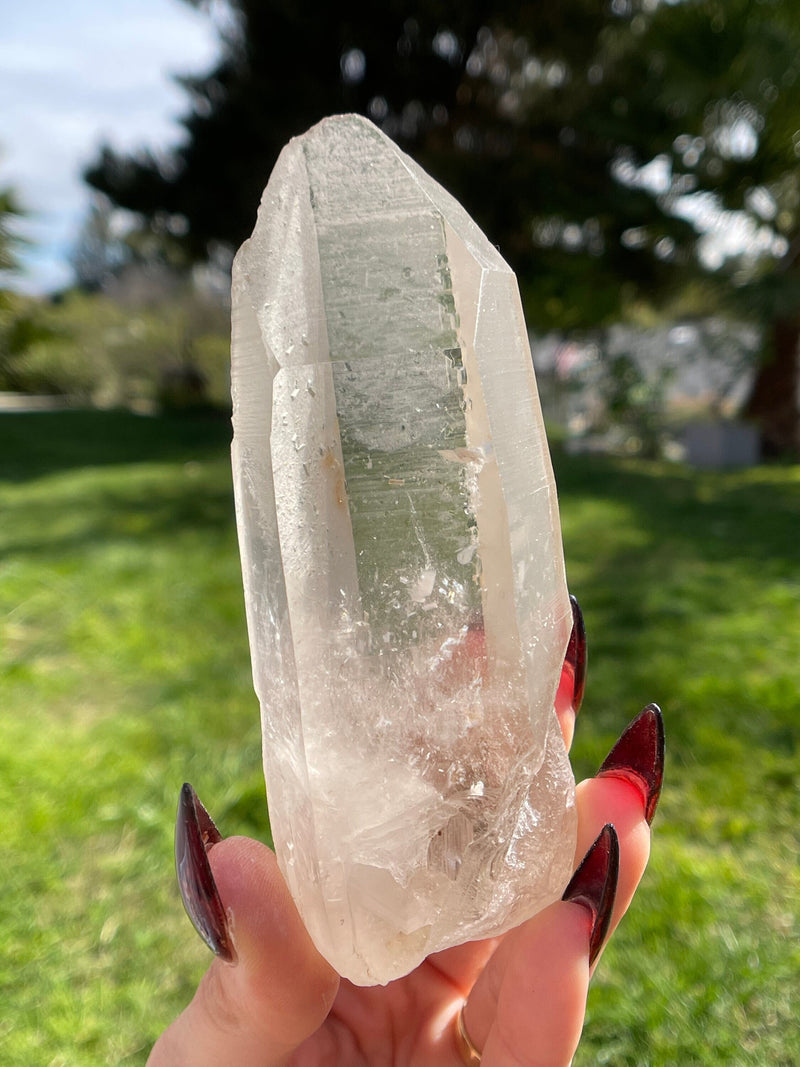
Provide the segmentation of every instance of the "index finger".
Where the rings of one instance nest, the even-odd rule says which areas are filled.
[[[225,902],[226,933],[232,944],[233,963],[216,957],[204,976],[191,1003],[159,1038],[148,1061],[148,1067],[216,1067],[227,1063],[250,1067],[277,1067],[285,1062],[290,1053],[321,1026],[331,1007],[339,985],[339,977],[313,945],[278,868],[274,854],[264,845],[246,837],[232,837],[213,843],[207,855],[219,898]]]

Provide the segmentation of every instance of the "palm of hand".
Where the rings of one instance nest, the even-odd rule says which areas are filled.
[[[459,1063],[450,1022],[502,938],[457,947],[430,957],[408,975],[385,986],[359,987],[345,980],[341,981],[333,1006],[324,1024],[291,1056],[292,1067],[329,1067],[346,1064],[356,1067],[381,1064],[416,1065]]]

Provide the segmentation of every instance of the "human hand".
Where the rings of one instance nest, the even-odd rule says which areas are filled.
[[[568,1066],[576,1049],[582,1028],[589,980],[603,945],[627,908],[648,861],[651,823],[661,786],[664,752],[661,713],[651,704],[623,732],[596,775],[577,786],[578,830],[576,860],[584,857],[561,899],[502,937],[469,943],[432,955],[407,976],[382,987],[358,987],[339,977],[312,944],[269,848],[247,837],[222,838],[189,785],[183,788],[178,818],[178,852],[185,860],[180,882],[188,912],[217,955],[188,1007],[159,1038],[147,1067],[356,1067],[381,1064],[451,1067],[482,1063],[482,1067]],[[583,648],[571,641],[555,707],[566,743],[570,743],[582,691]]]

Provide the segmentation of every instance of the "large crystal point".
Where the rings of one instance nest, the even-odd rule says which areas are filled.
[[[558,897],[570,875],[575,835],[574,783],[552,706],[571,626],[555,490],[516,281],[510,269],[460,205],[370,123],[354,115],[325,120],[283,150],[264,194],[255,231],[236,257],[233,282],[233,366],[235,491],[255,685],[262,707],[265,770],[277,857],[305,922],[318,948],[341,974],[359,984],[384,983],[409,971],[430,952],[506,930]]]

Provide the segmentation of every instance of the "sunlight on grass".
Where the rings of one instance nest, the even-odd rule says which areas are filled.
[[[145,419],[109,413],[4,416],[0,424],[0,673],[4,700],[0,729],[0,798],[4,812],[5,889],[0,906],[1,1061],[13,1065],[143,1064],[155,1035],[189,998],[208,957],[183,915],[172,872],[172,826],[180,783],[191,779],[226,833],[249,833],[267,840],[257,703],[252,692],[232,505],[226,421],[210,419]],[[655,826],[653,859],[641,891],[605,956],[593,984],[586,1034],[575,1067],[796,1063],[795,1006],[800,972],[798,838],[800,644],[797,534],[800,511],[800,468],[779,467],[734,474],[693,474],[678,467],[556,455],[570,584],[585,611],[590,647],[589,683],[573,752],[578,775],[591,774],[625,723],[650,699],[663,704],[668,732],[667,784]]]

